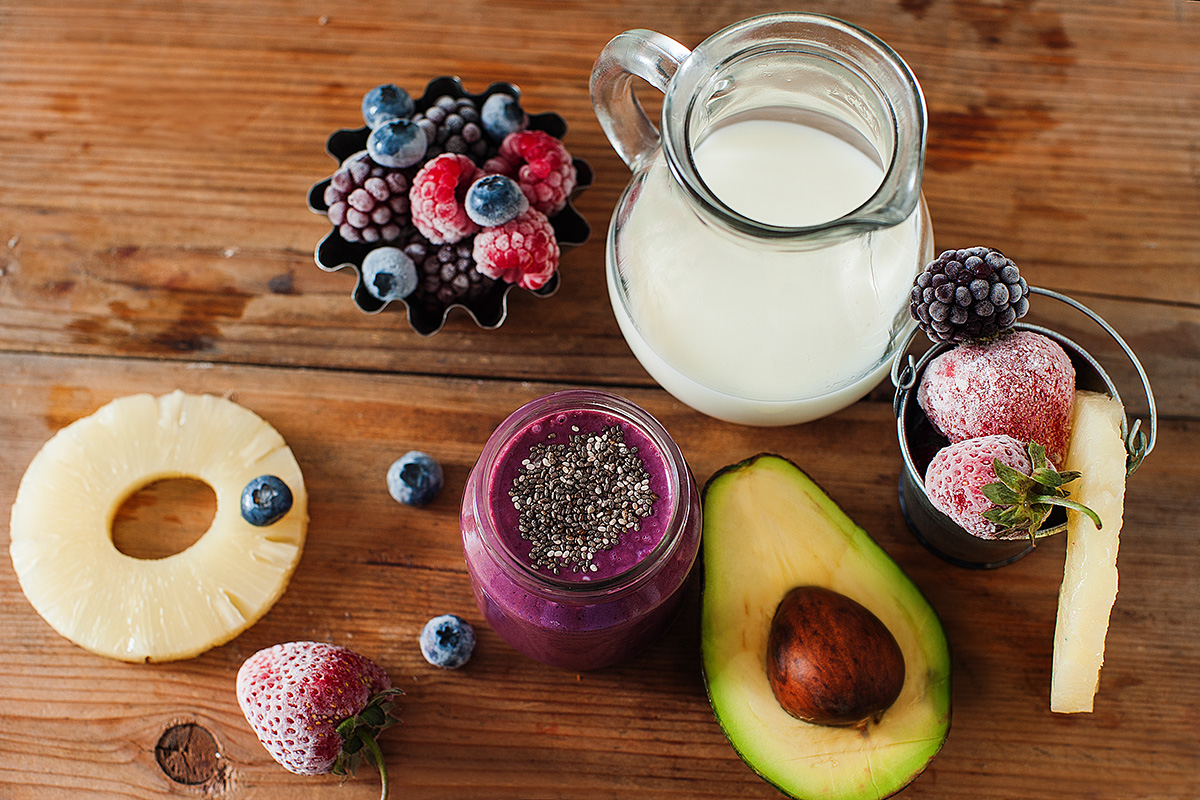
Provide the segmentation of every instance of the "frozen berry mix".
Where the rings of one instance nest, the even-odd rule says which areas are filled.
[[[361,109],[366,129],[338,131],[329,138],[329,150],[346,160],[325,185],[309,196],[311,207],[327,215],[336,232],[318,246],[318,262],[326,271],[357,263],[365,291],[383,304],[400,300],[423,311],[413,328],[426,327],[452,305],[465,305],[475,318],[504,319],[494,303],[503,303],[504,293],[491,291],[498,282],[537,291],[546,288],[557,271],[561,251],[555,225],[573,237],[568,244],[578,244],[587,233],[586,223],[575,213],[548,220],[563,211],[580,181],[575,161],[551,129],[560,135],[566,126],[552,113],[531,117],[521,106],[516,90],[500,85],[481,95],[467,95],[455,78],[431,80],[424,97],[417,99],[393,83],[376,86],[363,95]]]
[[[1063,486],[1079,477],[1079,473],[1058,471],[1066,452],[1075,397],[1075,368],[1060,344],[1037,331],[1009,329],[1028,309],[1029,288],[1012,261],[993,248],[943,251],[917,278],[911,296],[911,312],[934,342],[960,343],[932,359],[922,372],[915,399],[931,425],[952,443],[935,453],[926,471],[924,485],[931,503],[967,532],[982,539],[1036,538],[1053,506],[1066,506],[1095,517],[1091,511],[1071,500]]]

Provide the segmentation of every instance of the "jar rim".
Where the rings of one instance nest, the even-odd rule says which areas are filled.
[[[594,389],[567,389],[541,396],[513,411],[491,434],[474,468],[478,478],[468,483],[470,496],[464,499],[472,505],[484,549],[505,574],[527,590],[537,593],[554,595],[557,601],[610,599],[636,591],[648,582],[664,567],[681,544],[689,520],[692,489],[687,465],[678,446],[657,419],[632,401],[612,393]],[[604,413],[634,427],[650,441],[658,451],[673,498],[673,507],[664,527],[662,538],[646,556],[621,572],[597,580],[568,580],[534,570],[505,544],[492,516],[490,494],[494,469],[514,437],[528,425],[557,414],[591,410]]]

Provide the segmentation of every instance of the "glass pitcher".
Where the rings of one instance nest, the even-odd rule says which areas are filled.
[[[932,232],[921,190],[926,124],[924,99],[912,71],[888,45],[853,25],[817,14],[779,13],[744,20],[714,34],[691,52],[667,36],[644,30],[629,30],[610,41],[596,61],[590,91],[598,119],[614,148],[634,173],[614,212],[607,239],[607,281],[613,310],[626,341],[649,374],[674,396],[699,411],[724,420],[751,425],[787,425],[826,416],[858,400],[881,380],[913,324],[907,310],[913,276],[933,257]],[[632,91],[635,75],[663,92],[661,138]]]

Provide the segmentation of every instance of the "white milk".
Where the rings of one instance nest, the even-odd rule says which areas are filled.
[[[609,290],[617,320],[630,347],[653,378],[683,402],[711,416],[747,424],[778,425],[810,420],[833,412],[857,400],[877,384],[889,367],[887,351],[906,323],[909,287],[918,268],[933,255],[923,203],[903,224],[806,251],[752,240],[718,227],[682,200],[661,154],[627,191],[641,193],[615,233],[626,297],[621,298],[613,268],[608,270]],[[762,223],[796,227],[832,221],[856,209],[872,195],[884,177],[878,164],[854,146],[827,132],[792,122],[760,119],[732,123],[711,133],[695,150],[696,167],[714,194],[733,210]]]
[[[868,200],[883,180],[883,171],[877,162],[849,143],[827,132],[796,123],[767,119],[756,119],[728,125],[712,132],[699,146],[693,155],[699,174],[712,192],[733,210],[758,222],[786,227],[798,227],[826,223],[851,212]]]

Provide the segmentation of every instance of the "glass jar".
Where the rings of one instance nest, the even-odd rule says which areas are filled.
[[[777,13],[744,20],[718,32],[690,51],[666,36],[646,30],[629,30],[610,41],[596,61],[591,80],[592,101],[602,129],[634,174],[611,218],[606,251],[608,289],[615,317],[630,348],[651,376],[681,401],[706,414],[740,424],[788,425],[828,415],[859,399],[880,381],[913,323],[906,308],[913,276],[932,258],[932,231],[921,191],[926,129],[925,102],[912,71],[887,44],[851,24],[815,14]],[[634,75],[664,92],[660,136],[632,92]]]
[[[568,390],[541,397],[516,410],[494,430],[468,478],[462,499],[461,524],[464,554],[475,599],[488,624],[511,646],[538,661],[569,669],[594,669],[621,661],[659,637],[674,618],[682,602],[685,582],[697,557],[701,525],[700,493],[677,445],[655,418],[628,400],[603,391]],[[620,535],[618,545],[597,554],[591,568],[580,572],[557,571],[532,563],[529,541],[521,538],[511,492],[516,478],[534,446],[559,444],[614,426],[620,428],[625,444],[634,448],[648,475],[648,487],[657,496],[651,514]]]

